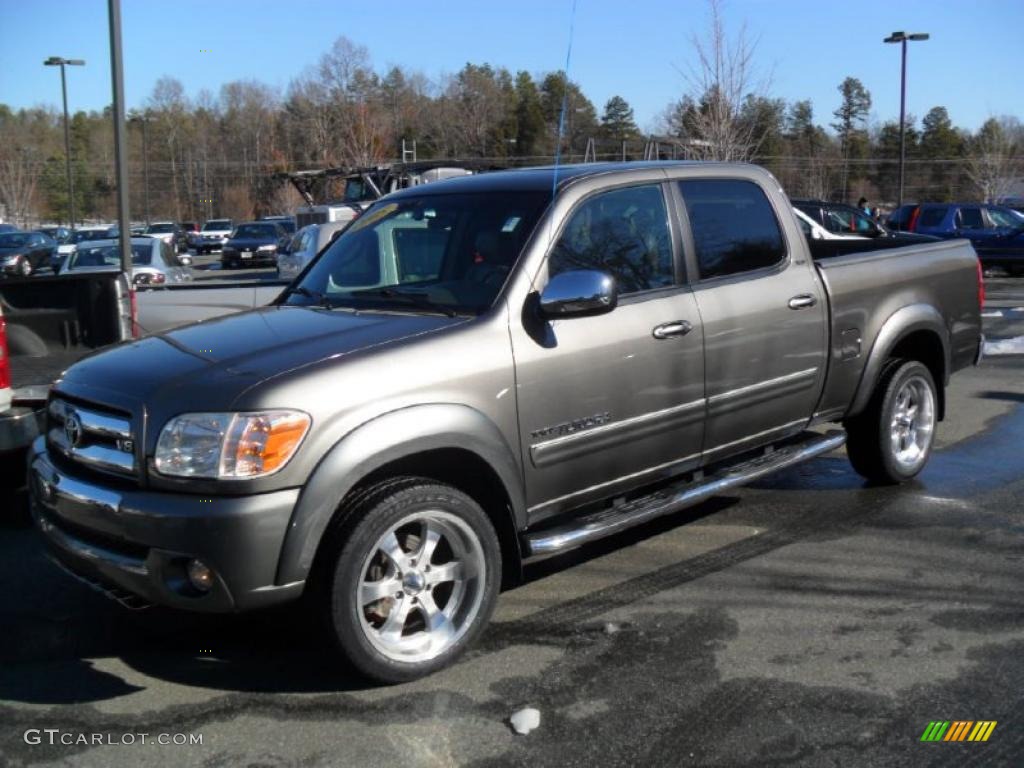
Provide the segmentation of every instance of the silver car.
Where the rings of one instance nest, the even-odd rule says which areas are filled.
[[[291,279],[298,275],[326,245],[330,243],[338,232],[348,225],[351,221],[340,221],[307,225],[299,230],[290,241],[287,253],[279,254],[277,264],[279,277],[285,279]]]
[[[152,237],[144,236],[132,238],[132,284],[137,287],[184,283],[192,281],[192,269],[184,264],[172,247],[162,240]],[[65,261],[58,274],[106,271],[115,270],[120,267],[120,241],[109,239],[81,243]]]

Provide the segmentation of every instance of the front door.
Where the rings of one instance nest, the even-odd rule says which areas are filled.
[[[688,233],[686,240],[695,297],[704,326],[707,414],[704,447],[705,463],[801,430],[808,423],[819,398],[826,371],[827,327],[826,298],[805,248],[789,246],[787,239],[801,236],[794,223],[786,231],[763,189],[752,180],[705,178],[677,182]]]
[[[528,503],[532,521],[697,465],[701,450],[704,414],[702,328],[693,293],[681,282],[666,201],[667,185],[650,183],[598,192],[575,206],[548,257],[540,289],[550,276],[573,269],[599,269],[615,277],[620,294],[619,306],[605,315],[512,325],[512,334]]]

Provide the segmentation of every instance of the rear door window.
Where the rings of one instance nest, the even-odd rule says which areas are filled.
[[[946,214],[947,208],[943,206],[935,207],[924,208],[921,212],[917,224],[918,228],[933,228],[941,226]]]
[[[754,182],[743,180],[696,179],[679,182],[693,239],[701,279],[714,278],[776,266],[786,259],[787,249],[776,215],[764,191]]]
[[[598,194],[586,200],[574,211],[548,258],[549,276],[572,270],[600,270],[611,274],[616,280],[619,292],[623,295],[672,286],[675,282],[675,272],[667,210],[662,188],[658,183],[612,190]]]

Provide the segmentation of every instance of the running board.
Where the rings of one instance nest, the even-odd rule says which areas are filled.
[[[749,483],[767,475],[831,451],[843,445],[846,439],[845,432],[832,431],[824,435],[808,432],[801,435],[794,441],[766,450],[764,454],[740,463],[723,468],[701,479],[684,482],[658,490],[652,494],[581,517],[565,524],[524,534],[523,541],[524,557],[533,557],[558,553],[619,532],[698,503],[729,489]]]

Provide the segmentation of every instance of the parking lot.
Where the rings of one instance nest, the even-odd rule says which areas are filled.
[[[0,525],[0,688],[0,765],[62,762],[99,766],[370,765],[845,765],[1010,765],[1024,750],[1024,670],[1023,523],[1024,357],[1001,353],[954,377],[936,454],[917,481],[895,489],[865,486],[840,451],[604,542],[529,567],[527,583],[502,595],[494,622],[478,646],[453,667],[413,684],[370,687],[341,669],[300,607],[235,617],[190,615],[154,608],[133,613],[65,576],[44,557],[39,536],[15,514]],[[1024,284],[997,278],[988,284],[985,331],[990,340],[1024,337]],[[998,721],[987,743],[921,743],[922,732],[934,720]],[[525,705],[541,711],[540,728],[523,737],[511,731],[508,716]],[[201,736],[201,745],[153,744],[158,734]]]

